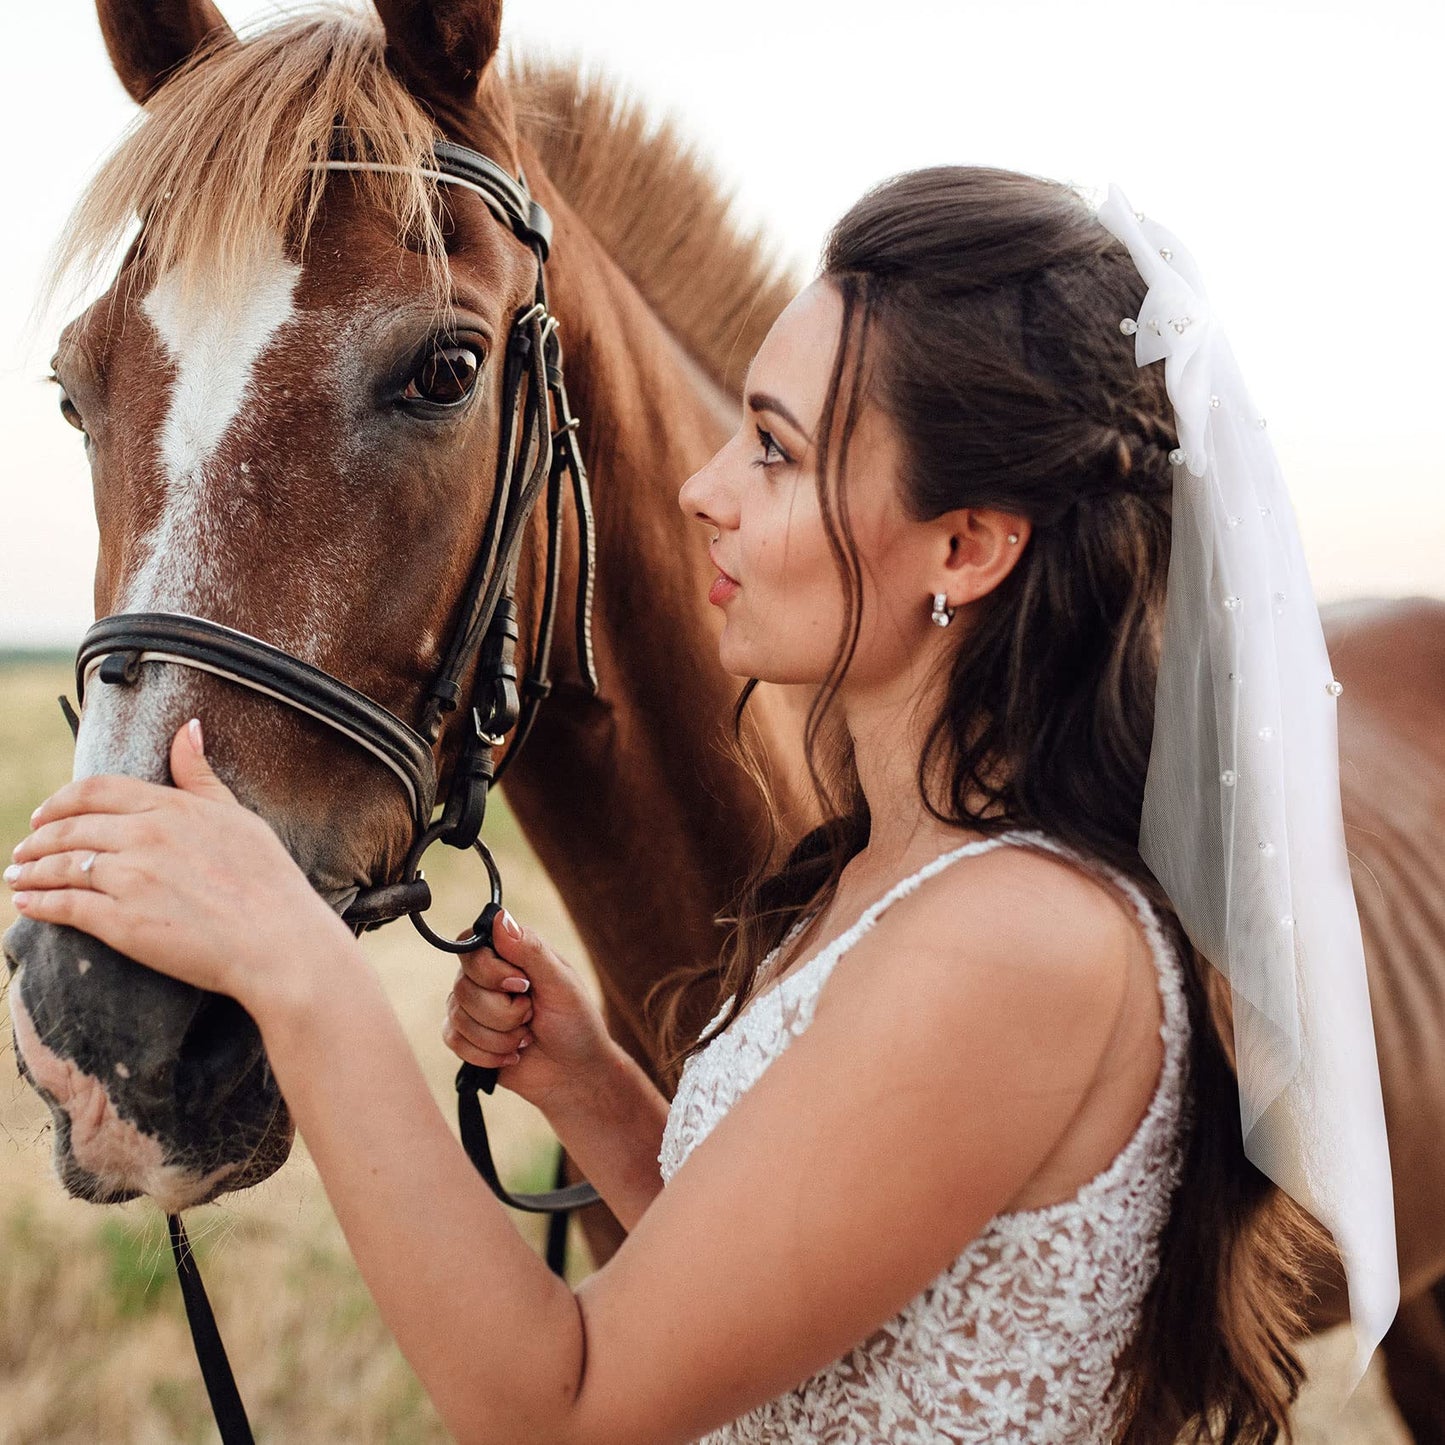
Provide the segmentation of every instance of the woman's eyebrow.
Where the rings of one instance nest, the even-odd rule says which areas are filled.
[[[811,441],[811,436],[807,430],[781,401],[769,394],[752,391],[747,398],[747,404],[753,411],[769,411],[785,420],[804,438]]]

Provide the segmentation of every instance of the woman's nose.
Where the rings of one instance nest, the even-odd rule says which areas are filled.
[[[726,488],[721,485],[720,466],[723,451],[719,451],[702,467],[697,470],[681,487],[678,498],[679,505],[684,515],[714,529],[720,529],[727,525],[726,517],[728,510]]]

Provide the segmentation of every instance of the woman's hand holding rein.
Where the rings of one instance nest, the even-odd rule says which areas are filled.
[[[615,1045],[580,976],[533,931],[524,928],[505,910],[497,917],[492,945],[461,956],[461,967],[447,1003],[443,1040],[464,1062],[501,1070],[500,1083],[547,1113],[550,1107],[564,1107],[568,1096],[590,1093],[611,1065]]]
[[[462,967],[448,1001],[443,1036],[448,1047],[466,1062],[499,1069],[499,1082],[543,1111],[561,1142],[625,1228],[631,1229],[662,1188],[657,1158],[668,1111],[667,1101],[636,1062],[609,1035],[602,1017],[579,975],[532,930],[523,928],[504,910],[493,929],[493,945],[462,956]]]

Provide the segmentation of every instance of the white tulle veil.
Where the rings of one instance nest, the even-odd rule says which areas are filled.
[[[1346,853],[1339,789],[1336,708],[1342,686],[1334,679],[1289,495],[1264,421],[1250,399],[1189,252],[1169,231],[1136,211],[1113,184],[1097,217],[1128,249],[1148,289],[1138,316],[1119,318],[1141,367],[1161,360],[1177,423],[1171,557],[1153,736],[1138,849],[1174,905],[1191,940],[1230,982],[1244,1148],[1249,1159],[1331,1230],[1345,1265],[1356,1344],[1354,1384],[1396,1311],[1399,1297],[1391,1177],[1361,934]]]

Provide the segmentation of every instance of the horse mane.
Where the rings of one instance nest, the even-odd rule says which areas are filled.
[[[426,264],[439,295],[445,294],[447,262],[433,182],[415,174],[429,163],[435,123],[385,63],[385,36],[378,20],[332,2],[244,36],[212,41],[165,81],[86,189],[57,248],[46,292],[47,300],[70,278],[90,286],[143,217],[145,224],[136,262],[151,277],[176,268],[184,288],[216,284],[280,235],[304,251],[332,172],[312,168],[343,146],[345,155],[383,168],[346,173]],[[685,348],[718,383],[735,391],[750,357],[795,287],[761,235],[742,235],[731,222],[731,200],[671,125],[649,126],[639,105],[623,99],[617,87],[567,67],[517,57],[506,68],[520,129],[563,195]]]
[[[733,199],[704,159],[671,122],[651,123],[643,106],[607,78],[585,74],[578,66],[544,62],[521,54],[510,58],[505,70],[522,136],[535,147],[551,180],[685,348],[731,394],[740,390],[747,366],[775,319],[798,288],[798,279],[761,230],[742,233],[733,220]]]

